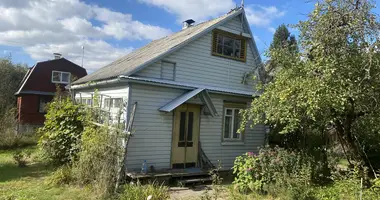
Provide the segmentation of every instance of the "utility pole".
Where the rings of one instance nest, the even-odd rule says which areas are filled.
[[[84,53],[84,46],[80,47],[82,48],[82,67],[83,67]]]

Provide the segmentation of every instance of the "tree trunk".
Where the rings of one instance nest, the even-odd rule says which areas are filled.
[[[366,167],[372,171],[372,167],[369,161],[359,143],[355,138],[355,137],[352,133],[352,121],[353,123],[352,117],[347,115],[343,125],[338,121],[335,122],[337,129],[337,133],[339,138],[340,136],[346,144],[352,151],[352,155],[351,157],[360,162]]]

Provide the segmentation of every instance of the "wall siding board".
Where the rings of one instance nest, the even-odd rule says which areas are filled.
[[[141,170],[142,163],[146,160],[149,166],[153,165],[155,169],[166,169],[170,168],[173,113],[161,113],[157,109],[187,91],[186,90],[138,84],[133,84],[131,87],[132,94],[130,98],[131,102],[138,102],[133,128],[134,132],[129,143],[127,159],[127,166],[128,170]],[[257,126],[252,129],[246,129],[244,145],[224,146],[221,141],[222,133],[223,107],[224,101],[248,102],[251,98],[241,98],[232,96],[216,94],[210,94],[212,100],[217,110],[219,116],[214,117],[203,115],[200,116],[200,139],[202,147],[206,154],[213,163],[217,165],[217,160],[221,161],[224,168],[231,168],[236,157],[246,152],[250,151],[257,152],[259,146],[263,145],[265,133],[264,126]],[[201,103],[198,97],[194,97],[186,103]]]
[[[245,73],[251,71],[256,68],[256,61],[259,57],[259,55],[254,55],[249,46],[251,42],[247,42],[247,57],[246,62],[243,62],[211,55],[212,43],[212,33],[210,32],[169,55],[162,59],[176,63],[175,81],[216,87],[220,87],[245,91],[252,91],[254,82],[251,78],[248,79],[247,84],[242,84],[242,80]],[[155,78],[161,78],[161,62],[157,62],[134,74],[135,76],[139,76]],[[240,32],[244,32],[241,26],[240,20],[240,16],[238,16],[221,26],[223,26]]]

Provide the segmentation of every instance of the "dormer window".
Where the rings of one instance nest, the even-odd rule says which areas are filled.
[[[70,78],[71,74],[68,72],[56,71],[52,71],[52,83],[67,84],[70,82]]]
[[[242,36],[227,32],[219,30],[214,30],[213,32],[212,55],[224,57],[245,62],[246,60],[246,38]]]

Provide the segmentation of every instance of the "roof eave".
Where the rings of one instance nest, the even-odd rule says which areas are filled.
[[[260,94],[254,92],[250,93],[250,92],[239,91],[239,92],[223,90],[222,88],[220,89],[221,90],[210,87],[199,86],[199,85],[183,84],[177,82],[175,83],[167,83],[158,81],[151,79],[140,79],[139,77],[119,76],[119,77],[122,81],[123,79],[129,83],[135,83],[146,84],[150,85],[166,87],[180,89],[193,90],[199,88],[203,88],[207,89],[210,93],[221,94],[233,95],[234,96],[253,97],[251,96],[258,97],[259,95]]]
[[[92,81],[81,84],[70,85],[67,89],[74,89],[72,90],[81,89],[91,88],[93,87],[105,85],[117,83],[122,82],[126,82],[126,80],[123,80],[119,78],[121,77],[116,77],[116,78],[104,80],[98,81]]]

